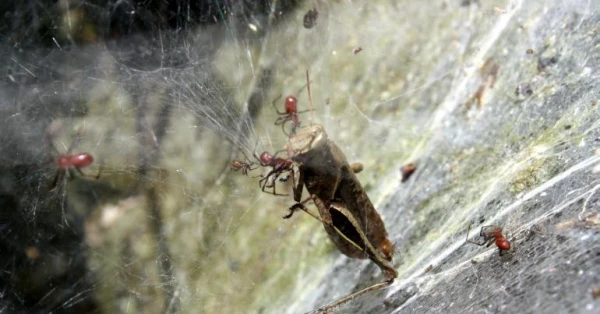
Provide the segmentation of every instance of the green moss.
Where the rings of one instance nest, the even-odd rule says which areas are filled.
[[[509,188],[510,192],[516,194],[526,191],[528,191],[537,186],[542,181],[545,176],[545,171],[544,164],[543,160],[538,159],[533,162],[527,167],[521,171],[517,173],[513,181],[510,183]]]

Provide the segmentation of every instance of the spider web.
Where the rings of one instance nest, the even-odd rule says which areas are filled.
[[[263,167],[245,176],[228,168],[231,160],[254,161],[253,153],[282,151],[287,138],[275,121],[279,117],[271,103],[282,111],[284,96],[295,94],[299,105],[301,124],[320,123],[344,152],[349,162],[362,162],[365,170],[357,175],[385,222],[390,239],[396,243],[395,266],[400,275],[389,288],[357,298],[338,310],[349,313],[464,312],[592,311],[598,306],[591,291],[598,288],[598,146],[598,85],[600,7],[592,1],[434,1],[426,4],[409,2],[243,1],[176,1],[160,2],[68,0],[6,3],[0,52],[5,77],[0,87],[1,147],[1,259],[0,312],[213,313],[302,313],[383,280],[380,271],[372,262],[348,259],[335,250],[319,222],[299,213],[287,221],[281,218],[294,203],[292,196],[275,196],[261,192],[257,176],[269,172]],[[501,225],[514,248],[501,258],[496,249],[464,244],[469,223],[473,231],[491,223]],[[87,152],[94,156],[94,164],[81,170],[91,177],[67,176],[52,190],[58,155],[66,153],[75,136],[80,138],[70,153]],[[400,183],[399,167],[409,162],[417,163],[417,171],[406,183]],[[313,28],[303,27],[304,14],[314,7],[319,13]],[[291,194],[291,182],[277,182],[277,192]],[[307,69],[310,75],[312,109],[305,86]]]

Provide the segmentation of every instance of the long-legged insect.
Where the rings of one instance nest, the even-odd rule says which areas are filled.
[[[259,168],[259,165],[257,165],[249,160],[249,158],[242,152],[244,156],[244,161],[238,160],[234,160],[230,162],[230,166],[231,170],[236,171],[241,171],[243,175],[245,175],[249,176],[249,171],[251,171],[255,170]]]
[[[285,98],[284,105],[284,112],[280,112],[276,106],[276,102],[280,99],[281,95],[280,95],[271,103],[280,117],[275,121],[275,125],[281,125],[283,133],[287,136],[291,135],[287,131],[286,133],[285,126],[287,122],[292,122],[291,134],[296,133],[296,128],[300,127],[300,122],[298,116],[298,114],[307,112],[312,110],[311,109],[300,111],[297,110],[297,99],[294,95],[290,95]],[[298,90],[297,94],[300,94],[305,87],[309,86],[309,82],[307,79],[307,83]]]
[[[500,256],[502,256],[504,252],[510,249],[511,245],[509,241],[503,236],[502,231],[502,227],[497,225],[493,225],[483,226],[479,234],[483,241],[479,242],[471,240],[469,240],[469,234],[471,225],[469,225],[466,238],[466,242],[474,244],[481,246],[485,245],[488,247],[494,244],[498,247]]]
[[[273,104],[277,113],[281,116],[275,121],[275,125],[281,125],[284,133],[288,136],[290,135],[285,129],[286,122],[291,122],[292,126],[291,131],[292,134],[296,132],[296,128],[299,127],[300,123],[298,116],[298,114],[310,111],[310,110],[297,111],[297,98],[292,95],[290,95],[285,98],[284,106],[285,112],[280,112],[277,108],[273,102]]]
[[[93,177],[98,180],[101,172],[101,168],[96,176],[87,175],[80,169],[89,166],[93,163],[94,159],[92,155],[84,152],[80,153],[71,154],[72,149],[79,143],[80,137],[80,131],[78,131],[64,154],[60,154],[54,145],[50,145],[59,156],[57,162],[58,169],[57,170],[49,190],[54,190],[58,184],[65,176],[69,175],[74,176],[69,172],[72,168],[83,177]]]
[[[103,167],[100,167],[96,176],[87,175],[80,169],[86,167],[87,167],[93,163],[94,159],[92,155],[88,153],[80,153],[72,154],[71,152],[74,147],[76,147],[80,139],[80,134],[81,130],[79,130],[68,147],[66,152],[61,154],[52,143],[52,139],[51,134],[47,133],[47,137],[48,143],[52,149],[58,156],[56,163],[57,169],[51,184],[48,188],[48,191],[53,192],[63,183],[65,178],[74,178],[77,172],[81,177],[93,177],[95,180],[99,178]],[[66,226],[69,226],[65,205],[62,205],[62,214]],[[62,193],[63,200],[66,196],[66,190],[63,188],[57,190]]]
[[[286,147],[291,160],[298,164],[298,182],[294,189],[294,199],[297,203],[290,207],[290,214],[283,218],[290,218],[295,210],[301,209],[322,222],[327,233],[340,252],[350,257],[363,259],[368,258],[378,265],[384,275],[385,281],[369,287],[318,309],[318,311],[328,311],[367,292],[378,290],[390,284],[397,277],[397,273],[391,263],[394,246],[388,238],[382,219],[375,209],[347,161],[343,153],[333,141],[329,140],[325,131],[321,125],[313,125],[302,129],[296,134],[291,136]],[[319,212],[319,216],[311,213],[304,205],[310,200],[314,202]],[[310,195],[308,199],[301,201],[302,191],[305,186]]]
[[[254,157],[258,160],[261,166],[266,167],[272,167],[271,171],[259,181],[259,185],[264,193],[269,193],[275,195],[282,196],[286,196],[289,194],[276,194],[276,182],[277,178],[284,173],[289,173],[293,183],[294,181],[294,162],[289,159],[281,158],[276,156],[282,151],[271,154],[265,151],[259,156],[256,155],[256,152],[253,152]],[[266,191],[266,188],[273,188],[273,192]]]

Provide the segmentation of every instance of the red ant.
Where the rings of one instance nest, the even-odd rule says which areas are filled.
[[[259,161],[261,166],[266,167],[272,167],[273,169],[265,176],[259,181],[259,185],[263,192],[274,194],[275,195],[286,196],[289,194],[277,194],[275,188],[275,182],[278,177],[285,172],[289,172],[293,182],[294,182],[293,161],[287,159],[276,157],[279,152],[273,155],[265,151],[266,152],[261,153],[260,157],[253,153],[255,158]],[[273,187],[273,193],[264,190],[268,187]],[[270,185],[269,183],[269,178],[273,177],[272,178]]]
[[[292,95],[286,96],[284,103],[284,107],[285,111],[281,112],[277,109],[276,102],[281,96],[280,94],[272,103],[272,104],[276,111],[280,116],[275,122],[275,125],[282,125],[282,130],[286,136],[290,136],[285,130],[285,125],[288,121],[292,121],[292,134],[294,134],[297,127],[299,127],[300,123],[298,118],[298,114],[310,111],[312,111],[312,99],[310,89],[310,81],[308,73],[308,69],[306,75],[306,84],[299,89],[297,94],[301,93],[304,88],[307,88],[308,93],[309,101],[311,105],[311,109],[306,110],[302,111],[297,111],[297,98]]]
[[[298,117],[298,113],[304,113],[310,110],[297,111],[297,99],[294,95],[290,95],[285,98],[284,106],[285,112],[281,112],[276,108],[275,102],[279,97],[273,102],[273,107],[274,105],[276,112],[281,116],[276,120],[275,125],[282,125],[282,129],[285,135],[289,135],[285,130],[284,126],[288,121],[292,121],[292,133],[295,133],[296,129],[300,124]]]
[[[231,169],[236,172],[241,170],[242,174],[244,175],[248,175],[248,171],[252,171],[258,168],[258,166],[256,167],[255,168],[253,163],[247,163],[239,160],[235,160],[230,163],[230,165]]]
[[[236,171],[236,172],[241,170],[242,174],[244,175],[248,175],[248,172],[256,169],[259,167],[254,163],[249,161],[248,157],[244,154],[245,160],[246,161],[234,160],[230,163],[230,166],[231,170]]]
[[[88,175],[84,174],[81,168],[87,167],[93,163],[94,159],[92,155],[88,153],[82,153],[70,154],[70,152],[74,146],[78,143],[79,137],[79,131],[65,154],[59,154],[57,162],[58,169],[49,190],[55,189],[58,183],[63,176],[68,173],[70,169],[74,169],[82,176],[87,177]],[[95,178],[99,178],[100,174],[100,170]]]
[[[504,251],[509,250],[511,246],[510,242],[503,236],[502,231],[502,227],[495,225],[483,226],[480,232],[480,237],[483,237],[483,242],[477,242],[469,239],[469,234],[471,225],[469,225],[467,235],[466,242],[467,242],[481,246],[486,245],[488,248],[493,242],[498,247],[500,256],[502,256]]]

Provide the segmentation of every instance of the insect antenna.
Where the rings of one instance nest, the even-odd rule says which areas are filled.
[[[313,106],[311,93],[310,89],[310,85],[309,72],[307,68],[306,73],[306,79],[307,83],[306,83],[309,100],[309,109],[311,113],[310,118],[310,124],[312,127],[313,115]]]

